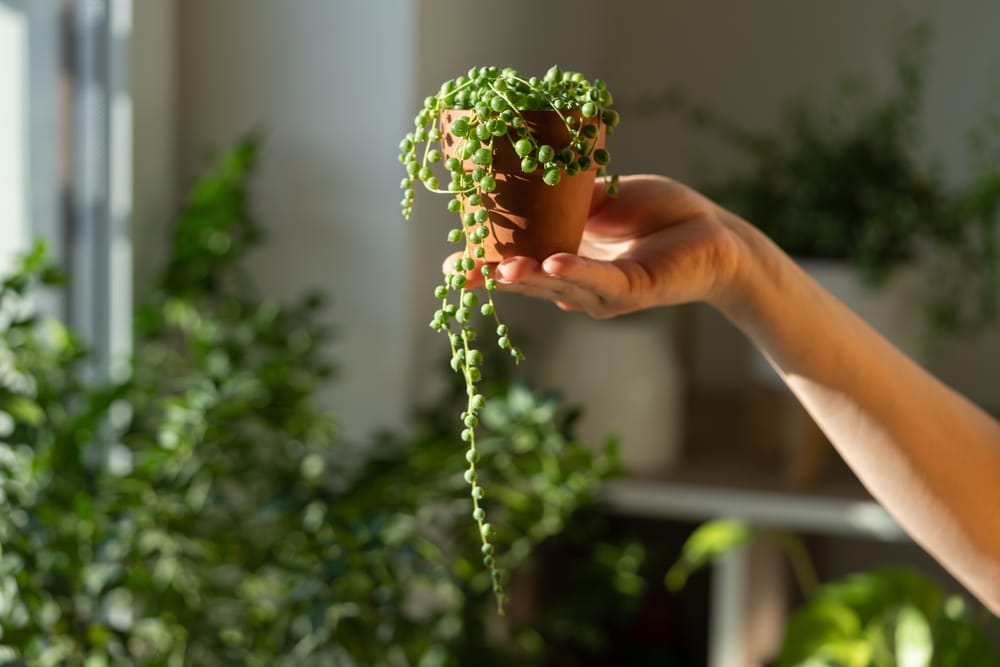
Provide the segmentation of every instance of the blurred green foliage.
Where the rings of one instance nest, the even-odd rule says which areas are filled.
[[[856,264],[866,279],[877,283],[899,264],[912,258],[919,243],[949,214],[942,184],[933,169],[923,164],[918,150],[927,34],[924,30],[911,33],[897,46],[894,87],[881,99],[868,81],[844,80],[833,98],[802,98],[789,105],[781,120],[780,134],[743,136],[738,144],[752,157],[753,168],[745,175],[724,180],[715,189],[719,197],[753,222],[789,252],[801,257],[848,259]]]
[[[859,572],[821,586],[789,620],[777,667],[807,664],[828,664],[846,667],[894,667],[899,665],[932,666],[994,667],[1000,663],[1000,657],[985,631],[989,616],[985,610],[972,608],[960,596],[946,595],[938,583],[921,571],[898,567],[888,567],[866,572]]]
[[[805,601],[790,617],[785,628],[783,642],[774,663],[778,667],[816,666],[843,667],[958,667],[995,667],[1000,664],[1000,654],[990,638],[989,629],[998,627],[997,619],[981,606],[955,594],[946,593],[940,582],[916,568],[887,567],[857,572],[842,579],[817,584],[814,568],[803,542],[795,534],[754,527],[738,519],[718,519],[703,523],[691,534],[665,579],[668,587],[675,590],[683,586],[692,573],[759,539],[773,541],[785,551],[798,577]]]
[[[322,296],[310,293],[289,304],[261,298],[240,261],[263,237],[251,211],[250,182],[261,143],[250,137],[228,152],[194,188],[174,228],[169,257],[156,290],[138,311],[130,378],[113,384],[89,381],[87,349],[64,325],[30,307],[34,290],[57,286],[61,278],[39,245],[0,288],[0,665],[199,666],[551,664],[582,627],[592,640],[588,651],[601,649],[601,618],[622,613],[643,587],[634,577],[642,554],[630,546],[581,539],[575,523],[616,468],[613,445],[597,455],[572,438],[573,413],[555,398],[503,379],[482,418],[491,434],[482,440],[482,470],[507,568],[516,580],[546,543],[577,539],[578,549],[566,569],[585,573],[594,605],[562,608],[556,619],[542,607],[506,620],[494,616],[489,576],[482,566],[467,485],[462,478],[465,450],[452,424],[461,387],[415,421],[412,435],[384,433],[367,442],[349,443],[338,434],[336,419],[316,402],[317,393],[336,373],[325,354],[331,335]]]
[[[933,30],[926,21],[903,25],[893,44],[893,75],[888,91],[861,77],[843,78],[829,94],[804,96],[787,103],[774,131],[755,131],[675,90],[636,103],[638,113],[668,112],[721,141],[744,159],[746,167],[726,175],[708,174],[701,185],[712,197],[752,222],[787,252],[799,258],[813,258],[851,262],[865,283],[878,288],[896,268],[915,261],[927,267],[927,310],[929,321],[939,331],[975,330],[996,320],[1000,299],[1000,243],[997,236],[1000,219],[1000,118],[995,112],[968,133],[968,174],[960,180],[947,178],[941,165],[926,156],[924,104]]]

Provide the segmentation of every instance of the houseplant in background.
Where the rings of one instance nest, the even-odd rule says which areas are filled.
[[[486,318],[496,333],[496,344],[518,361],[524,356],[496,311],[494,265],[505,257],[524,255],[542,259],[556,252],[577,252],[592,195],[595,175],[604,175],[609,192],[615,192],[615,179],[605,172],[610,156],[603,141],[618,123],[618,113],[610,108],[612,97],[604,82],[553,66],[541,77],[524,77],[514,68],[474,67],[466,74],[444,82],[435,94],[428,96],[414,119],[415,129],[401,140],[399,159],[404,166],[402,212],[408,218],[412,210],[418,182],[431,192],[449,196],[447,208],[458,217],[459,225],[448,233],[448,240],[464,247],[453,268],[434,292],[441,301],[430,326],[448,336],[451,352],[451,368],[463,378],[468,398],[460,417],[464,427],[460,437],[468,444],[466,477],[473,501],[473,515],[482,536],[483,563],[491,572],[500,611],[504,601],[502,577],[490,539],[493,529],[479,503],[485,492],[479,481],[476,429],[486,398],[477,388],[482,376],[483,353],[477,346],[476,315]],[[469,273],[478,269],[484,278],[485,300],[467,286]],[[449,180],[444,186],[442,168]]]
[[[670,112],[692,126],[721,139],[748,160],[748,167],[733,176],[710,176],[701,187],[757,225],[796,259],[834,261],[852,266],[862,283],[877,290],[896,272],[916,263],[928,264],[926,315],[940,332],[974,328],[993,321],[997,313],[999,251],[994,229],[1000,209],[1000,169],[997,165],[997,121],[991,118],[970,133],[971,174],[955,185],[945,178],[940,165],[927,158],[922,133],[923,105],[932,32],[928,24],[919,21],[902,29],[895,43],[892,87],[881,97],[874,84],[859,78],[844,79],[832,96],[803,98],[788,105],[781,119],[779,133],[756,132],[674,91],[636,102],[636,113]]]
[[[757,540],[771,540],[786,552],[805,601],[786,622],[784,637],[773,664],[779,667],[806,665],[835,665],[839,667],[953,666],[990,667],[1000,664],[1000,654],[990,638],[999,623],[987,610],[957,594],[948,594],[939,581],[915,568],[893,567],[857,572],[837,580],[820,583],[805,543],[793,533],[757,528],[739,520],[719,519],[704,523],[693,532],[683,546],[680,555],[665,577],[667,588],[680,590],[694,572]]]
[[[346,442],[338,433],[336,417],[317,402],[317,393],[336,373],[324,349],[330,335],[320,295],[308,293],[285,303],[261,297],[242,267],[245,255],[264,239],[251,207],[251,183],[260,145],[252,137],[225,154],[194,187],[177,221],[158,287],[139,309],[131,378],[121,383],[94,383],[84,368],[89,352],[60,321],[33,312],[25,305],[34,292],[61,279],[39,246],[0,288],[0,665],[175,666],[434,665],[472,664],[540,665],[575,637],[574,627],[600,639],[599,611],[569,606],[555,621],[516,626],[504,645],[490,638],[492,581],[479,565],[481,541],[468,522],[468,490],[455,466],[455,403],[466,399],[463,382],[414,423],[411,436],[387,432],[367,442]],[[556,398],[509,382],[499,367],[489,385],[495,398],[480,414],[495,435],[480,442],[490,502],[504,502],[504,520],[496,538],[511,544],[505,563],[514,570],[529,565],[540,546],[579,538],[579,513],[593,503],[602,481],[615,471],[613,450],[595,456],[572,437],[573,412]],[[630,595],[615,590],[614,581],[631,575],[635,558],[616,557],[628,548],[597,538],[577,548],[569,568],[585,568],[594,591],[603,591],[604,609],[626,609]]]

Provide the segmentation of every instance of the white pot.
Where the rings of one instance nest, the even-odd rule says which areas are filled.
[[[600,447],[610,435],[618,438],[621,461],[626,472],[635,476],[658,476],[670,471],[682,453],[684,384],[671,324],[658,313],[645,313],[608,320],[596,320],[583,316],[564,319],[563,329],[554,332],[537,359],[541,385],[558,390],[570,404],[578,405],[583,411],[576,434],[584,442]]]

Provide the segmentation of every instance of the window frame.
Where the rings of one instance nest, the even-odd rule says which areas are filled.
[[[69,323],[91,350],[88,372],[95,380],[122,379],[127,376],[132,343],[132,247],[130,235],[132,207],[132,104],[129,77],[132,0],[0,0],[3,8],[21,14],[27,29],[22,84],[12,94],[23,115],[24,141],[16,142],[24,183],[21,189],[23,220],[12,221],[20,243],[46,242],[50,256],[66,270],[70,284],[64,292],[38,295],[38,308]]]

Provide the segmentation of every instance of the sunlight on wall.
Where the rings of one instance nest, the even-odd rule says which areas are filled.
[[[325,398],[343,419],[346,433],[360,437],[375,428],[405,424],[409,400],[402,377],[410,356],[406,326],[409,249],[405,246],[409,229],[400,217],[398,143],[411,121],[408,108],[414,0],[374,3],[364,0],[327,3],[305,0],[277,3],[266,0],[224,0],[216,2],[180,2],[177,29],[178,166],[184,182],[203,164],[206,150],[219,150],[247,129],[262,129],[265,137],[260,171],[254,185],[257,212],[269,239],[250,261],[265,294],[282,299],[316,286],[331,295],[331,317],[337,333],[332,351],[341,371]]]

